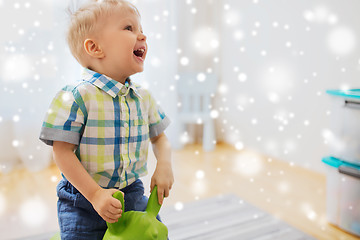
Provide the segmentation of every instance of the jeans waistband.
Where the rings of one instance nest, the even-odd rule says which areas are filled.
[[[67,179],[63,178],[59,183],[57,187],[57,194],[60,201],[70,201],[74,207],[79,207],[87,210],[88,211],[94,212],[91,203],[70,183]],[[125,206],[125,211],[135,209],[136,202],[143,198],[144,193],[144,189],[142,181],[138,178],[136,181],[124,188],[120,190],[125,194],[124,199],[125,197],[125,202],[129,202]]]
[[[68,192],[74,194],[80,193],[67,179],[63,178],[59,184],[59,185],[63,185]],[[139,186],[143,187],[142,181],[139,179],[137,179],[137,180],[129,185],[119,190],[125,193],[129,191],[132,188]]]

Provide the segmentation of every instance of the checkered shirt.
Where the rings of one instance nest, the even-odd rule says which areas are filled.
[[[40,135],[40,139],[48,145],[52,145],[54,141],[67,142],[78,146],[75,153],[86,170],[99,185],[105,188],[122,188],[130,184],[140,177],[147,174],[147,160],[149,139],[158,135],[166,129],[170,121],[147,90],[133,83],[124,85],[104,75],[85,69],[83,73],[83,79],[74,86],[65,86],[54,98],[44,120]]]

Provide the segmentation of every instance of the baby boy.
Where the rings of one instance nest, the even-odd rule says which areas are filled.
[[[144,211],[148,200],[144,195],[144,186],[139,178],[147,174],[147,164],[148,146],[150,140],[157,162],[156,168],[151,180],[151,191],[157,184],[159,203],[163,203],[163,198],[168,196],[174,180],[171,165],[171,148],[164,131],[171,122],[147,90],[132,82],[129,77],[134,74],[142,71],[148,48],[140,21],[140,14],[135,6],[124,0],[106,0],[98,1],[94,0],[72,13],[67,38],[70,49],[73,55],[84,68],[82,80],[73,85],[64,87],[55,97],[52,102],[44,121],[40,136],[41,141],[53,146],[54,159],[63,176],[57,188],[58,198],[58,217],[62,239],[102,239],[107,227],[106,222],[114,223],[122,216],[121,203],[111,195],[120,190],[124,195],[125,203],[125,211],[133,210]]]

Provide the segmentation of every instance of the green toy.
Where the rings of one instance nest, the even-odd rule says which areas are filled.
[[[116,223],[107,223],[108,228],[103,238],[103,240],[160,240],[167,240],[168,230],[166,226],[155,218],[159,212],[161,206],[158,202],[157,191],[157,186],[155,186],[149,198],[147,206],[145,212],[135,211],[130,211],[124,212],[124,200],[123,196],[121,192],[117,192],[112,196],[121,201],[123,214]]]
[[[147,206],[145,212],[135,211],[130,211],[124,212],[124,199],[122,193],[119,191],[113,194],[113,197],[121,201],[123,214],[116,223],[107,223],[108,228],[102,240],[167,240],[168,230],[166,226],[155,218],[159,212],[161,206],[158,202],[157,191],[157,186],[155,186],[149,198]],[[51,240],[60,240],[60,233],[58,233],[52,237]]]
[[[52,236],[50,240],[61,240],[60,233],[59,231],[58,233],[56,233],[53,237]]]

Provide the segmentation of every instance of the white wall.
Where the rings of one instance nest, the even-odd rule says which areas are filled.
[[[216,96],[214,109],[220,112],[220,116],[217,120],[217,132],[218,139],[241,148],[250,148],[268,156],[304,166],[319,171],[324,169],[320,159],[330,153],[324,133],[330,129],[331,109],[330,97],[325,94],[326,89],[337,89],[358,88],[360,71],[358,38],[360,34],[359,17],[356,9],[359,9],[360,2],[353,0],[342,1],[302,0],[295,1],[277,0],[270,1],[260,0],[218,0],[189,0],[178,3],[179,29],[179,47],[182,51],[178,55],[179,60],[178,67],[180,73],[190,71],[202,72],[213,71],[219,76],[220,82],[219,91]],[[180,59],[185,57],[189,60],[189,64],[183,64]],[[196,42],[200,42],[200,48],[196,47]]]
[[[225,109],[221,115],[221,120],[228,123],[220,125],[224,132],[224,140],[232,144],[243,143],[246,148],[253,148],[265,154],[319,171],[324,170],[320,159],[330,153],[323,134],[325,129],[330,129],[330,97],[325,94],[326,89],[334,89],[358,88],[360,83],[359,41],[360,31],[358,10],[360,2],[355,0],[340,1],[332,0],[325,1],[315,0],[287,1],[283,0],[263,1],[246,1],[224,0],[223,4],[228,6],[228,10],[222,10],[221,29],[221,77],[223,88],[228,89],[220,96],[227,100],[218,104]]]
[[[40,0],[38,1],[0,1],[0,12],[2,19],[0,26],[2,33],[0,37],[1,46],[0,51],[0,119],[1,139],[0,171],[7,172],[18,165],[22,165],[35,171],[46,167],[50,161],[50,149],[38,140],[39,133],[44,115],[56,90],[65,83],[64,77],[68,76],[69,64],[72,60],[65,60],[69,55],[65,49],[63,42],[63,30],[60,26],[65,17],[61,8],[55,3]]]

